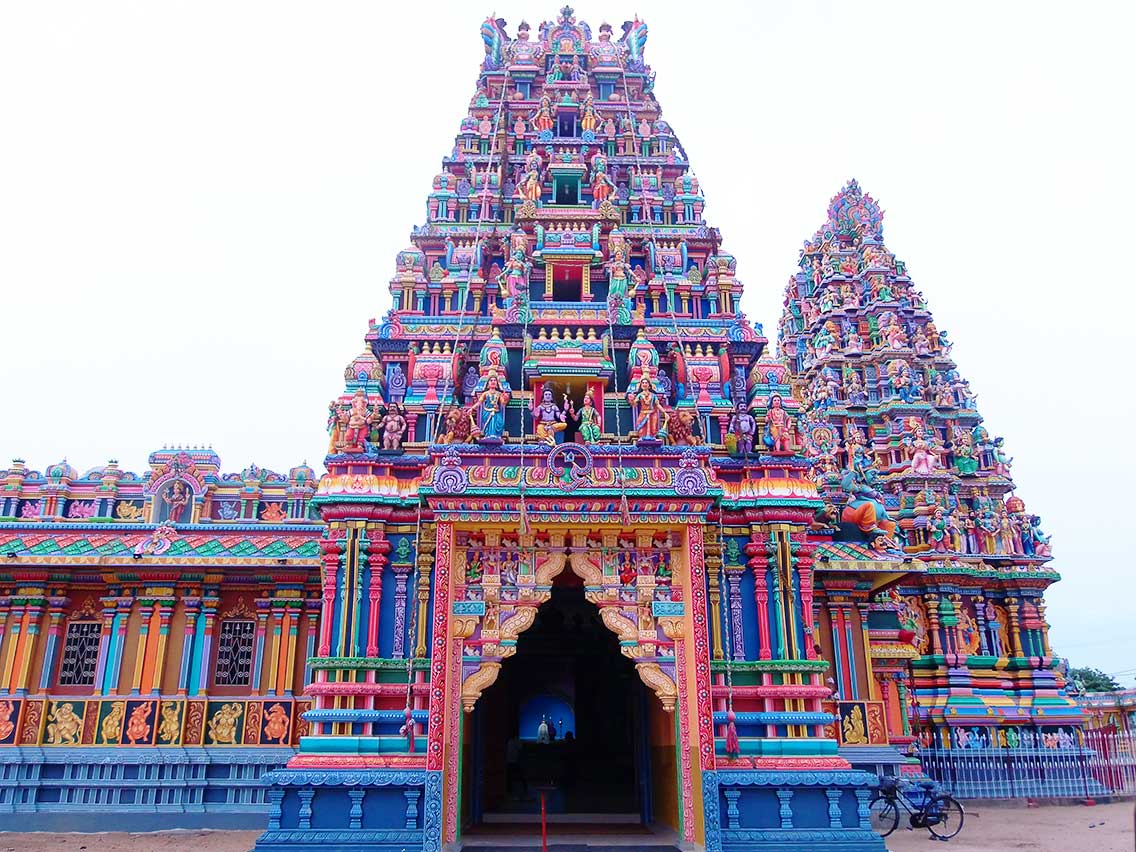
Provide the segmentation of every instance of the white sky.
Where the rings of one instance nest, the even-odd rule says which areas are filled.
[[[142,470],[148,452],[167,443],[213,444],[228,471],[252,462],[278,470],[323,459],[327,401],[342,389],[342,367],[360,350],[367,319],[385,313],[395,254],[425,217],[425,196],[465,112],[483,52],[478,30],[489,8],[467,3],[115,2],[1,2],[0,25],[0,459],[21,456],[38,470],[64,457],[82,470],[116,457],[127,469]],[[1135,673],[1131,559],[1120,538],[1132,514],[1118,499],[1134,478],[1132,381],[1112,365],[1132,361],[1134,307],[1130,233],[1136,174],[1132,163],[1135,3],[706,3],[578,4],[579,19],[618,26],[639,10],[651,28],[645,57],[659,73],[656,92],[708,195],[707,218],[721,229],[748,288],[744,309],[772,335],[799,246],[824,220],[828,199],[852,176],[886,208],[885,241],[908,265],[974,388],[991,433],[1005,435],[1022,497],[1054,536],[1055,564],[1066,578],[1048,594],[1055,647],[1076,663]],[[511,34],[523,16],[535,27],[562,4],[546,3],[495,3]]]

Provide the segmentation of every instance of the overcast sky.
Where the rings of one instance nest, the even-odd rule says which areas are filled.
[[[0,458],[22,457],[38,470],[64,457],[82,471],[113,458],[135,471],[164,443],[213,444],[228,471],[253,463],[279,470],[323,459],[327,402],[341,390],[343,365],[360,350],[368,319],[387,311],[394,256],[425,216],[425,196],[467,108],[483,52],[478,25],[493,10],[510,26],[555,17],[560,4],[216,2],[6,2],[0,12]],[[1126,3],[703,3],[580,4],[576,14],[594,28],[642,14],[651,29],[645,57],[658,72],[656,93],[708,196],[707,219],[721,229],[748,290],[743,308],[773,336],[785,286],[802,242],[824,222],[827,201],[851,176],[884,205],[886,245],[907,263],[972,386],[992,434],[1005,435],[1021,497],[1044,518],[1064,580],[1048,594],[1053,644],[1076,664],[1098,665],[1133,686],[1133,565],[1119,533],[1129,533],[1132,507],[1118,498],[1133,481],[1133,378],[1127,374],[1136,342],[1132,268],[1134,8]]]

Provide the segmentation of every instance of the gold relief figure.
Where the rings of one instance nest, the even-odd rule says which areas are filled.
[[[850,712],[842,719],[842,737],[845,744],[850,745],[865,745],[870,743],[866,733],[865,722],[860,704],[854,704]]]
[[[233,702],[224,704],[216,710],[208,722],[208,732],[213,744],[220,745],[237,745],[238,728],[237,723],[243,711],[241,704]]]
[[[180,717],[178,706],[173,703],[163,703],[160,710],[161,720],[158,730],[158,738],[162,743],[173,744],[178,741],[180,733]]]
[[[122,725],[125,715],[126,701],[114,701],[111,705],[111,709],[103,719],[100,727],[103,743],[118,743],[120,740]]]
[[[55,705],[48,717],[47,734],[48,743],[52,745],[79,745],[82,718],[75,711],[74,704],[68,702],[61,704]]]
[[[133,521],[142,520],[144,513],[142,509],[129,502],[117,502],[115,513],[120,520],[127,521]]]
[[[279,703],[275,703],[268,708],[266,715],[266,722],[263,729],[266,740],[274,740],[280,744],[284,745],[290,726],[290,720],[284,706]]]

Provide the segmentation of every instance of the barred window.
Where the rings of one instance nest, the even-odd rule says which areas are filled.
[[[90,686],[94,685],[99,651],[102,624],[97,621],[74,621],[68,624],[58,680],[60,686]]]
[[[221,621],[215,673],[215,684],[221,686],[238,686],[249,685],[252,667],[255,624],[254,620],[236,619]]]

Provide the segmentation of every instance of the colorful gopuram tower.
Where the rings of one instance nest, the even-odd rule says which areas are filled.
[[[912,638],[917,654],[910,662],[910,680],[894,658],[884,671],[893,684],[876,683],[906,703],[916,730],[893,731],[893,743],[916,735],[926,749],[1015,747],[1024,738],[1076,740],[1082,719],[1049,646],[1043,592],[1055,580],[1048,538],[1014,490],[1007,447],[987,431],[967,382],[956,369],[947,332],[939,329],[904,265],[883,245],[880,206],[853,181],[831,199],[826,223],[803,247],[797,273],[789,280],[780,327],[780,352],[791,366],[793,386],[805,404],[803,437],[826,508],[817,521],[831,529],[837,544],[867,564],[902,565],[909,573],[886,594],[867,602],[869,622],[884,629],[866,636],[872,660],[888,654],[897,637]],[[837,693],[849,693],[841,677]]]
[[[345,392],[331,404],[327,471],[313,500],[323,517],[320,631],[306,695],[313,701],[298,755],[271,777],[269,827],[258,850],[443,848],[504,802],[537,804],[510,779],[520,759],[541,760],[541,787],[553,812],[588,793],[559,770],[569,759],[598,759],[584,786],[631,803],[639,821],[670,825],[677,840],[712,849],[883,849],[867,822],[871,777],[839,754],[834,728],[887,744],[884,720],[850,707],[845,721],[827,710],[829,664],[814,633],[815,584],[827,528],[812,529],[824,507],[800,450],[797,405],[786,366],[763,358],[766,340],[738,309],[742,288],[720,233],[703,221],[700,186],[654,95],[654,74],[642,59],[648,27],[638,20],[594,32],[565,6],[555,20],[508,35],[502,20],[482,24],[486,54],[466,116],[428,196],[427,219],[397,258],[390,313],[368,329],[362,354],[347,367]],[[556,621],[599,631],[610,655],[590,657],[586,666],[524,669],[557,680],[547,696],[527,696],[517,672],[529,654],[574,654],[574,640],[554,649],[528,640],[553,635]],[[610,661],[626,667],[618,687],[594,680]],[[557,708],[529,716],[530,705]]]

